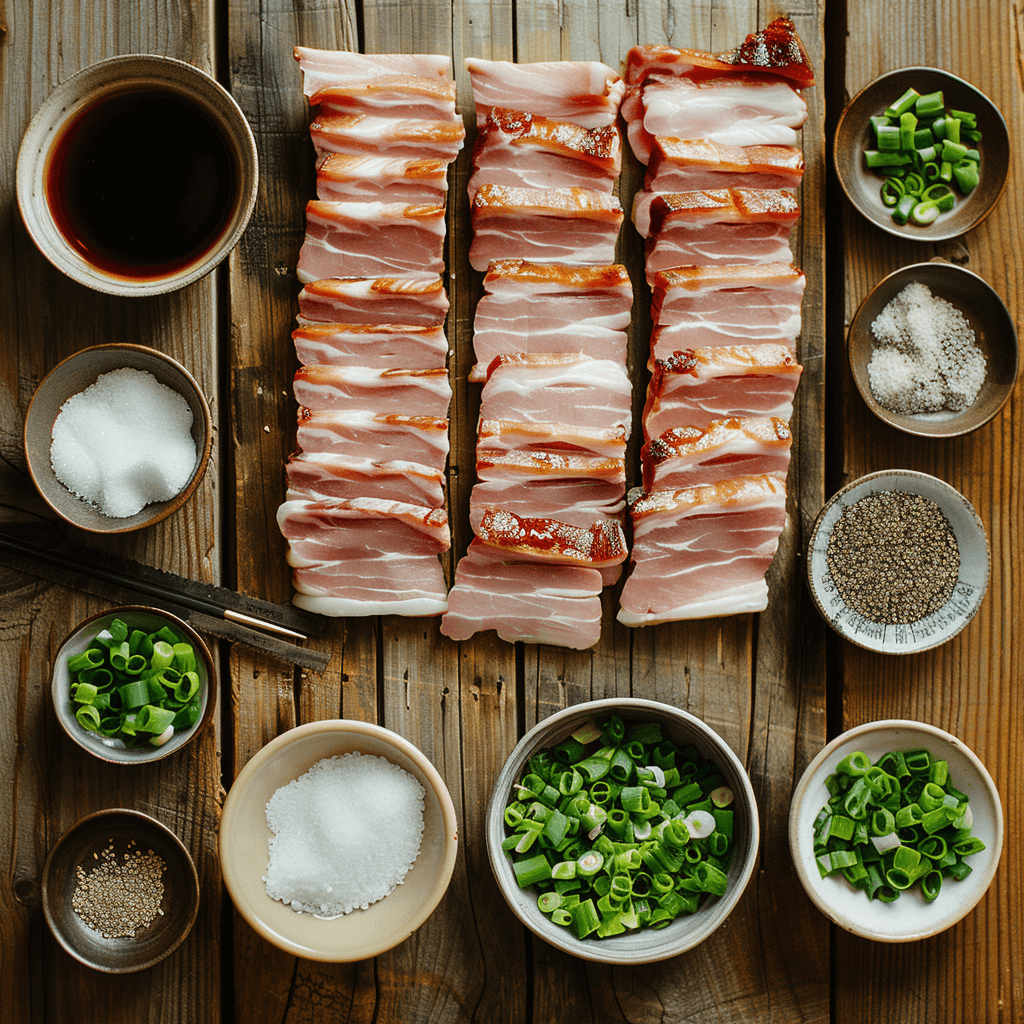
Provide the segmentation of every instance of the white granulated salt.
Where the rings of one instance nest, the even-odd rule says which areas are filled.
[[[975,335],[965,315],[951,303],[933,295],[927,285],[914,281],[887,304],[870,327],[877,342],[867,368],[870,388],[875,400],[889,410],[903,415],[965,410],[974,402],[986,376],[986,360],[975,341]]]
[[[193,416],[186,399],[147,372],[125,367],[101,375],[94,384],[64,402],[52,427],[51,464],[57,479],[75,495],[95,504],[102,513],[115,519],[134,515],[151,502],[168,500],[178,494],[189,481],[198,460],[197,446],[191,435]]]
[[[265,878],[267,894],[299,911],[329,918],[367,907],[388,895],[402,882],[418,855],[424,828],[424,788],[415,777],[382,757],[352,753],[319,760],[304,774],[276,791],[266,806],[266,821],[274,836],[269,843],[269,861]]]

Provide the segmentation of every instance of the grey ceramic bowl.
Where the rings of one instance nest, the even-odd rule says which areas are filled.
[[[212,448],[212,420],[209,405],[196,380],[179,362],[157,350],[137,345],[109,344],[83,349],[58,364],[42,381],[31,400],[24,425],[24,450],[29,473],[40,494],[55,512],[72,525],[97,533],[120,533],[150,526],[175,512],[188,501],[206,472]],[[70,492],[57,478],[53,470],[50,455],[53,425],[63,403],[93,384],[100,375],[124,367],[128,367],[149,372],[161,383],[181,395],[193,411],[192,436],[197,448],[197,463],[190,478],[182,490],[170,500],[150,503],[133,516],[118,518],[107,516],[94,505]]]
[[[67,736],[80,747],[101,760],[119,764],[132,765],[144,764],[164,758],[192,742],[213,718],[217,691],[214,665],[210,651],[200,636],[186,623],[171,613],[144,606],[123,606],[99,613],[84,620],[64,641],[54,656],[51,678],[51,697],[57,719]],[[109,627],[115,619],[123,620],[130,630],[139,629],[150,634],[167,625],[194,649],[200,683],[201,704],[199,721],[190,729],[178,732],[161,746],[146,745],[129,748],[120,740],[105,737],[83,729],[76,718],[70,696],[70,675],[68,669],[68,658],[85,650],[99,632]]]
[[[492,791],[486,815],[486,842],[489,860],[500,889],[513,912],[525,926],[553,946],[582,959],[613,964],[640,964],[666,959],[692,948],[711,935],[734,909],[751,878],[757,857],[759,829],[756,801],[748,775],[730,746],[711,728],[695,716],[667,704],[633,697],[585,702],[557,712],[533,727],[519,742],[503,766]],[[533,755],[564,740],[587,721],[604,721],[612,713],[629,722],[658,722],[677,745],[693,744],[702,756],[716,766],[734,795],[734,857],[727,873],[728,889],[722,897],[709,897],[694,914],[679,917],[662,929],[645,929],[610,937],[577,939],[570,930],[554,923],[538,908],[536,891],[518,887],[510,857],[501,848],[506,835],[504,814],[513,786],[523,778],[526,764]]]
[[[188,935],[197,917],[199,902],[198,876],[190,854],[174,833],[156,819],[135,810],[109,809],[89,815],[70,828],[49,851],[42,874],[41,899],[46,920],[57,941],[74,958],[89,967],[108,973],[127,973],[147,969],[172,953]],[[101,932],[87,926],[71,905],[77,885],[79,867],[87,873],[97,866],[110,845],[119,860],[134,841],[134,849],[144,852],[151,850],[164,861],[162,913],[133,936],[104,938]]]
[[[30,122],[19,151],[16,174],[17,200],[27,231],[41,252],[55,267],[82,284],[107,293],[130,296],[155,295],[181,288],[208,274],[234,248],[250,219],[258,193],[258,159],[254,137],[243,113],[229,93],[210,76],[186,62],[159,55],[137,54],[114,57],[87,67],[54,89]],[[233,160],[235,185],[230,206],[217,233],[191,262],[156,275],[136,277],[102,268],[87,259],[64,237],[46,199],[54,147],[85,110],[110,94],[156,88],[180,97],[198,108],[220,133]]]

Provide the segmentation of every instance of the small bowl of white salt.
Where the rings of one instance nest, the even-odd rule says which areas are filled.
[[[212,422],[209,404],[195,379],[179,362],[157,350],[131,344],[107,344],[81,350],[57,365],[39,385],[29,406],[24,429],[24,447],[28,470],[41,496],[63,519],[78,527],[97,533],[127,532],[152,525],[181,508],[196,489],[208,466],[212,445]]]
[[[1018,344],[1014,323],[1003,301],[987,282],[971,271],[940,259],[904,267],[881,280],[860,305],[848,331],[848,354],[854,380],[866,404],[879,419],[901,431],[924,437],[954,437],[972,432],[991,420],[1008,400],[1018,375]]]

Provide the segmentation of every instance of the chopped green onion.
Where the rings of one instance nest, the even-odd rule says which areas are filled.
[[[911,108],[920,97],[919,93],[911,87],[884,112],[884,116],[891,118],[895,118],[899,117]]]

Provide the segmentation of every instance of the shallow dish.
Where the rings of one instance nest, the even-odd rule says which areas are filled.
[[[813,902],[830,920],[851,933],[880,942],[905,942],[929,937],[946,930],[970,912],[987,890],[998,866],[1003,840],[1003,815],[998,792],[985,766],[965,744],[949,733],[928,724],[903,720],[885,720],[862,725],[847,731],[829,743],[809,764],[794,792],[789,821],[790,848],[799,879]],[[892,903],[869,899],[839,876],[820,877],[813,851],[813,821],[828,799],[825,781],[843,757],[860,750],[873,762],[889,751],[925,748],[934,758],[948,761],[951,782],[968,797],[973,816],[972,834],[986,843],[986,849],[967,859],[973,872],[960,882],[946,879],[937,899],[928,904],[915,886]]]
[[[402,736],[376,725],[351,720],[330,720],[301,725],[273,739],[248,761],[228,791],[221,820],[219,850],[225,885],[238,911],[253,929],[272,944],[293,955],[325,962],[352,962],[380,955],[411,936],[429,917],[445,893],[454,869],[458,842],[455,808],[443,779],[425,755]],[[425,789],[424,830],[420,852],[405,878],[390,895],[364,909],[331,919],[298,912],[267,894],[264,880],[269,860],[268,845],[273,836],[266,822],[266,804],[277,790],[305,773],[318,760],[355,751],[384,758],[415,776]]]
[[[1010,396],[1018,376],[1019,354],[1015,325],[1002,299],[982,278],[968,270],[943,260],[934,260],[904,267],[882,279],[863,300],[852,321],[848,333],[848,356],[855,383],[866,404],[880,420],[905,433],[927,437],[955,437],[972,432],[991,420],[1002,408]],[[908,285],[915,282],[925,284],[936,297],[949,301],[966,316],[975,334],[977,344],[986,358],[986,378],[973,405],[962,411],[906,415],[893,412],[880,405],[873,396],[868,376],[868,367],[876,343],[870,327],[886,305]]]
[[[536,725],[522,738],[504,764],[492,791],[486,815],[486,841],[489,861],[503,896],[524,926],[555,947],[582,959],[613,964],[638,964],[664,960],[696,946],[716,930],[735,907],[752,876],[757,855],[759,831],[757,806],[753,790],[743,765],[726,742],[700,719],[670,705],[632,697],[588,702],[561,710]],[[668,735],[679,745],[693,744],[703,757],[714,763],[733,792],[735,856],[727,873],[728,889],[722,897],[709,897],[694,914],[676,918],[669,926],[602,938],[577,939],[571,931],[554,923],[538,909],[535,890],[519,888],[510,859],[500,846],[505,837],[504,813],[513,785],[521,779],[527,761],[540,750],[559,743],[586,722],[606,718],[613,713],[627,722],[660,722]]]
[[[216,701],[215,669],[210,651],[200,636],[186,623],[171,613],[144,606],[122,606],[92,616],[80,623],[61,645],[54,657],[51,681],[51,697],[58,721],[69,738],[89,753],[105,761],[121,764],[144,764],[164,758],[192,742],[212,719]],[[200,718],[191,729],[177,733],[161,746],[126,747],[122,741],[108,738],[83,729],[75,717],[69,695],[70,680],[68,658],[85,650],[98,632],[109,627],[116,618],[124,621],[130,630],[138,628],[150,634],[167,625],[193,646],[196,656],[201,698]]]
[[[41,382],[30,403],[24,426],[24,450],[29,473],[40,495],[61,518],[73,525],[94,533],[121,533],[151,526],[180,509],[194,493],[208,467],[213,437],[211,412],[207,400],[195,379],[181,363],[157,350],[132,344],[106,344],[80,350],[58,364]],[[51,460],[52,429],[62,405],[70,398],[88,388],[103,374],[121,368],[131,368],[148,372],[159,382],[182,396],[188,404],[193,416],[191,431],[197,450],[197,462],[192,474],[183,489],[171,499],[148,504],[132,517],[116,518],[104,514],[99,508],[69,491],[56,477]]]
[[[886,470],[863,476],[837,492],[823,507],[813,526],[806,560],[810,590],[818,610],[833,629],[852,643],[873,651],[892,654],[909,654],[939,646],[958,634],[974,617],[986,592],[989,579],[991,554],[983,524],[969,501],[950,485],[930,475],[910,470]],[[939,506],[952,527],[960,552],[960,577],[947,604],[930,616],[908,625],[888,625],[871,622],[848,606],[839,595],[828,570],[826,554],[831,531],[844,509],[873,492],[894,490],[905,491],[931,499]]]
[[[833,146],[834,163],[841,186],[854,207],[877,226],[891,234],[923,242],[933,242],[958,236],[976,227],[992,210],[1005,187],[1009,164],[1009,137],[1006,123],[996,106],[978,89],[949,72],[929,67],[911,67],[890,72],[876,79],[859,92],[847,106],[839,120]],[[947,108],[975,112],[982,137],[980,144],[980,183],[967,198],[959,196],[954,210],[941,214],[930,226],[898,225],[892,220],[891,210],[883,205],[879,194],[883,178],[865,166],[864,151],[872,147],[870,117],[880,114],[911,87],[923,94],[942,90]]]
[[[188,852],[176,835],[159,821],[138,811],[113,808],[88,815],[64,833],[48,854],[42,874],[41,899],[46,920],[57,941],[70,955],[89,967],[108,973],[128,973],[151,967],[174,951],[188,935],[198,915],[199,887],[196,869]],[[133,841],[136,850],[154,852],[164,861],[162,913],[133,937],[104,938],[102,934],[86,925],[73,908],[72,901],[78,881],[78,866],[89,872],[111,845],[118,861]]]

